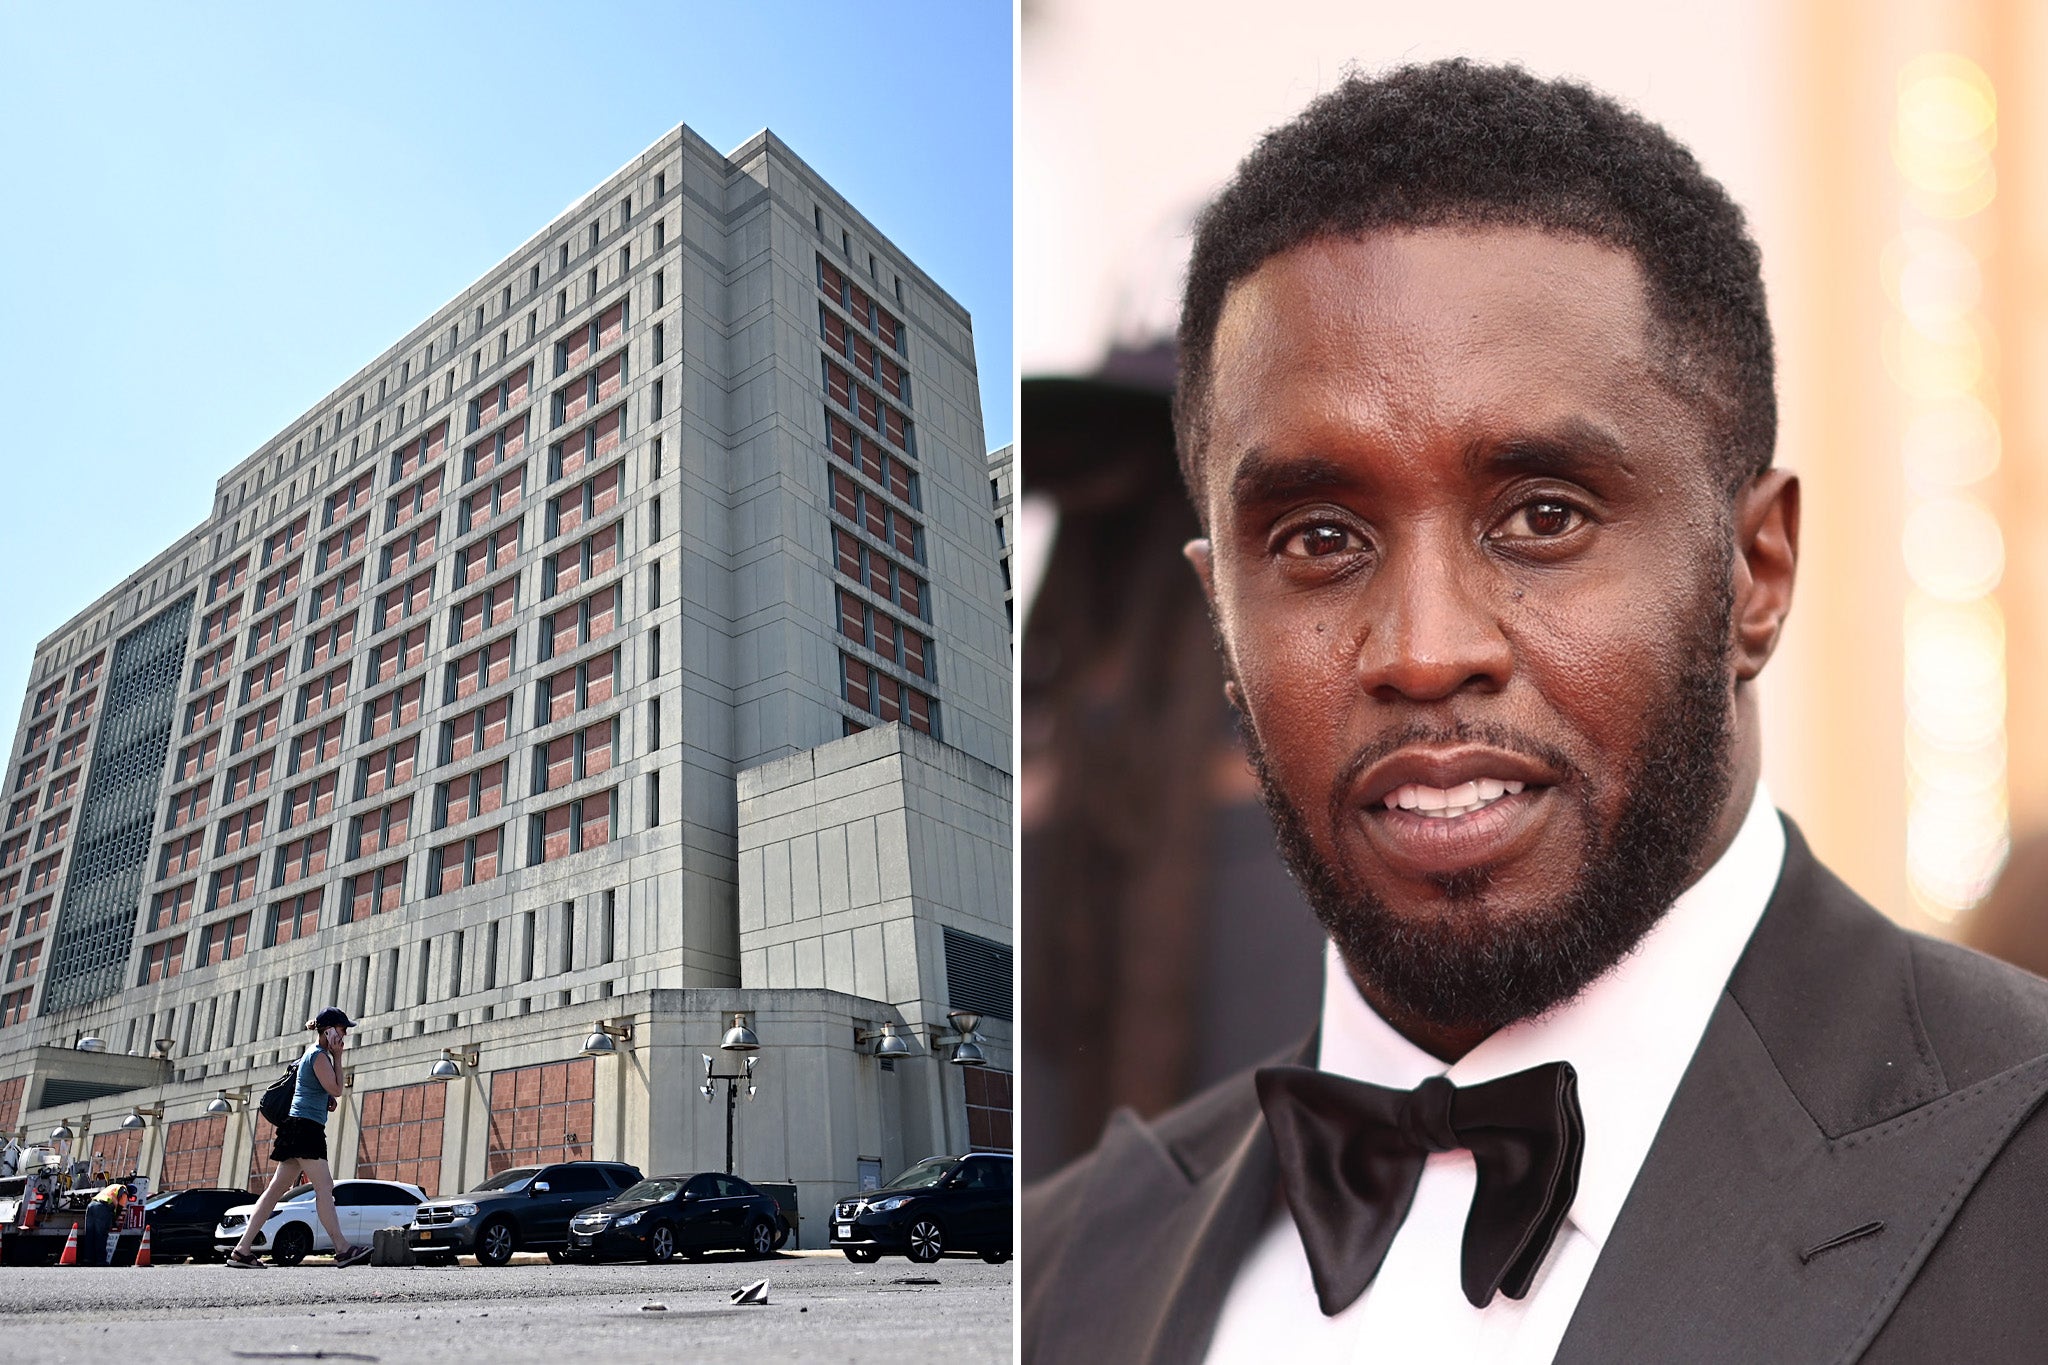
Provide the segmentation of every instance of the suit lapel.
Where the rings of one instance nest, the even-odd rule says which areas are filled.
[[[1123,1110],[1113,1117],[1091,1162],[1092,1173],[1055,1274],[1034,1346],[1034,1358],[1050,1361],[1097,1360],[1146,1365],[1196,1365],[1205,1355],[1225,1298],[1248,1247],[1256,1240],[1275,1205],[1277,1164],[1249,1076],[1183,1129],[1190,1137],[1184,1144]],[[1299,1064],[1315,1056],[1313,1042],[1285,1060]]]
[[[2048,1059],[2037,1060],[1961,1089],[1950,1088],[1921,1028],[1907,938],[1819,866],[1788,821],[1786,866],[1769,908],[1725,991],[1578,1306],[1556,1359],[1560,1362],[1743,1360],[1855,1361],[1876,1334],[1960,1205],[2013,1130],[2048,1094]]]

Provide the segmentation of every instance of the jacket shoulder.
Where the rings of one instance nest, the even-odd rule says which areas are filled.
[[[1916,933],[1906,934],[1919,1010],[1929,1041],[1951,1086],[1960,1088],[2048,1054],[2048,981],[1974,950]]]

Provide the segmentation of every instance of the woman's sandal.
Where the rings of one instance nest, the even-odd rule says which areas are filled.
[[[356,1264],[365,1259],[372,1253],[373,1248],[371,1243],[354,1244],[348,1251],[340,1254],[336,1257],[334,1263],[337,1268],[345,1268]]]
[[[234,1268],[268,1268],[266,1263],[254,1253],[243,1251],[238,1249],[229,1253],[224,1263]]]

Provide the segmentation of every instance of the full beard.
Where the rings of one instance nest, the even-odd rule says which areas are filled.
[[[1484,866],[1433,880],[1448,912],[1416,921],[1394,914],[1374,892],[1350,879],[1318,850],[1299,811],[1274,780],[1252,723],[1241,726],[1283,857],[1351,974],[1383,1011],[1449,1029],[1491,1031],[1541,1014],[1574,997],[1630,953],[1703,869],[1698,864],[1732,784],[1734,733],[1729,687],[1731,585],[1724,571],[1719,598],[1681,660],[1681,669],[1620,781],[1628,796],[1617,818],[1604,827],[1595,804],[1599,794],[1562,754],[1498,727],[1462,724],[1448,729],[1410,729],[1353,758],[1353,772],[1401,745],[1476,740],[1539,757],[1564,776],[1550,795],[1577,800],[1585,832],[1575,886],[1546,905],[1488,907],[1493,872]],[[1328,821],[1351,818],[1334,798]]]

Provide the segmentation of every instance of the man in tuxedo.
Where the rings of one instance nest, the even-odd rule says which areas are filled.
[[[1586,88],[1460,61],[1350,79],[1262,142],[1198,224],[1184,303],[1175,420],[1184,476],[1205,535],[1187,549],[1211,602],[1228,680],[1284,854],[1330,937],[1320,1029],[1281,1064],[1235,1078],[1151,1123],[1120,1114],[1091,1154],[1025,1195],[1023,1337],[1029,1361],[1907,1361],[2048,1359],[2048,1239],[2035,1216],[2048,1175],[2048,984],[1892,925],[1821,867],[1763,790],[1755,680],[1771,656],[1793,595],[1799,482],[1774,466],[1774,360],[1757,253],[1734,203],[1666,133]]]

